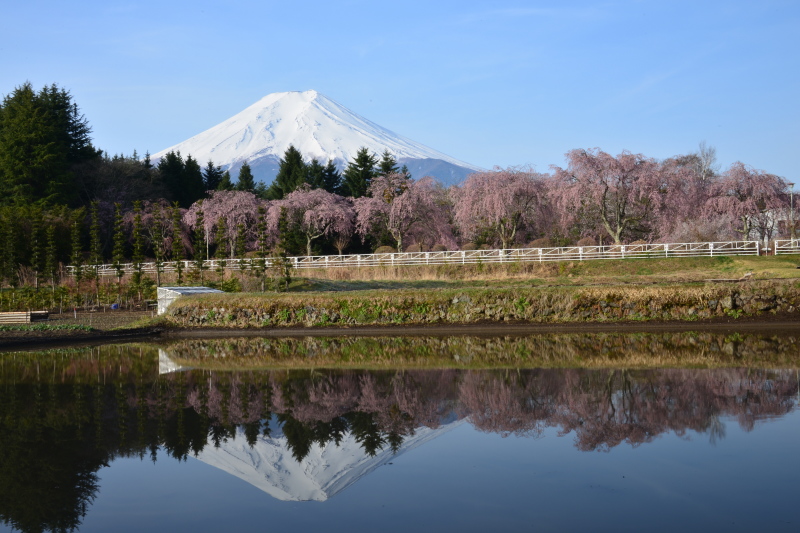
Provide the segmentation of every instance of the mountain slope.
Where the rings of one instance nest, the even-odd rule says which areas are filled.
[[[302,92],[286,92],[270,94],[229,119],[185,141],[154,154],[151,158],[156,161],[170,151],[180,151],[183,156],[191,155],[203,165],[208,159],[230,171],[234,179],[243,162],[248,162],[257,180],[270,182],[277,172],[279,160],[291,144],[298,149],[307,161],[317,159],[323,164],[332,159],[339,168],[343,168],[355,155],[359,148],[364,147],[379,155],[388,149],[400,163],[408,165],[414,176],[432,175],[445,183],[457,182],[470,173],[481,169],[398,135],[360,116],[314,90]]]
[[[293,457],[286,438],[278,427],[274,427],[272,437],[259,437],[253,448],[248,445],[242,430],[238,430],[236,438],[221,444],[219,448],[209,446],[196,456],[198,460],[227,472],[280,500],[287,501],[325,501],[369,473],[400,455],[421,445],[461,425],[465,420],[455,420],[436,429],[426,427],[416,428],[414,435],[407,436],[395,455],[387,446],[372,457],[368,456],[352,434],[345,436],[338,446],[332,442],[325,445],[313,444],[307,456],[300,463]]]

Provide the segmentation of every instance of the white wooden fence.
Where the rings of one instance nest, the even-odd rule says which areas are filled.
[[[789,254],[800,254],[800,240],[796,239],[792,240],[774,240],[774,255]]]
[[[721,242],[651,244],[641,244],[547,248],[534,248],[455,251],[420,252],[288,257],[291,264],[295,269],[351,268],[387,266],[465,264],[577,261],[604,259],[752,255],[760,255],[761,249],[758,241],[729,241]],[[259,259],[207,260],[203,262],[204,269],[211,271],[221,268],[234,271],[251,269]],[[117,270],[111,263],[96,266],[99,276],[117,276]],[[176,272],[177,262],[171,261],[161,263],[161,272]],[[142,272],[153,274],[156,272],[156,262],[142,263]],[[195,268],[195,261],[182,261],[184,272]],[[128,263],[120,266],[127,275],[134,271],[134,264]],[[83,266],[84,271],[94,270],[95,266]],[[67,266],[68,271],[74,276],[75,267]]]

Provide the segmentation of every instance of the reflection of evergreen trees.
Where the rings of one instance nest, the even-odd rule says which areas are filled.
[[[738,370],[602,370],[394,371],[372,372],[301,371],[212,373],[196,371],[157,376],[156,353],[137,347],[115,347],[98,352],[5,357],[0,365],[0,515],[5,522],[23,531],[75,530],[98,492],[97,471],[118,457],[150,457],[154,462],[159,448],[178,461],[235,438],[240,427],[250,445],[279,428],[296,461],[305,458],[314,446],[337,445],[351,434],[368,455],[388,447],[396,452],[417,427],[438,425],[466,416],[478,430],[505,434],[536,435],[549,426],[574,435],[576,446],[584,450],[609,449],[624,442],[635,445],[649,441],[666,432],[684,433],[690,430],[707,434],[711,440],[725,438],[724,417],[734,416],[747,431],[759,420],[782,415],[795,407],[798,383],[795,371]]]

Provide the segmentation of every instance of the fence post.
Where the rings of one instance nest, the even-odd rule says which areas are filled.
[[[669,245],[667,244],[664,245],[665,257],[668,257],[669,247]]]
[[[713,257],[714,244],[712,241],[709,245],[710,256]]]
[[[540,247],[538,250],[539,262],[542,263],[543,259],[542,257],[543,255],[542,249]]]
[[[582,246],[578,248],[579,252],[579,260],[582,261],[583,261],[583,248]]]

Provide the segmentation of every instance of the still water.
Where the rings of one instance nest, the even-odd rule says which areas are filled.
[[[539,338],[304,340],[231,339],[0,354],[0,529],[26,531],[312,531],[673,531],[678,530],[797,531],[799,527],[800,373],[784,363],[798,356],[796,340],[791,336],[706,336],[666,334],[638,336],[584,336]],[[309,368],[309,361],[352,358],[369,350],[439,354],[439,367],[372,370]],[[652,369],[629,364],[647,354],[678,353],[695,364],[699,356],[716,362],[713,369]],[[265,362],[307,360],[306,368],[271,370],[242,368],[250,353]],[[481,361],[494,358],[489,347],[512,351],[526,365],[482,369]],[[591,367],[555,368],[575,356]],[[615,367],[597,363],[599,359],[624,363]],[[559,345],[562,355],[540,351]],[[371,353],[372,362],[384,360],[380,353]],[[760,366],[751,366],[748,358],[757,356]],[[223,358],[233,370],[221,370]]]

